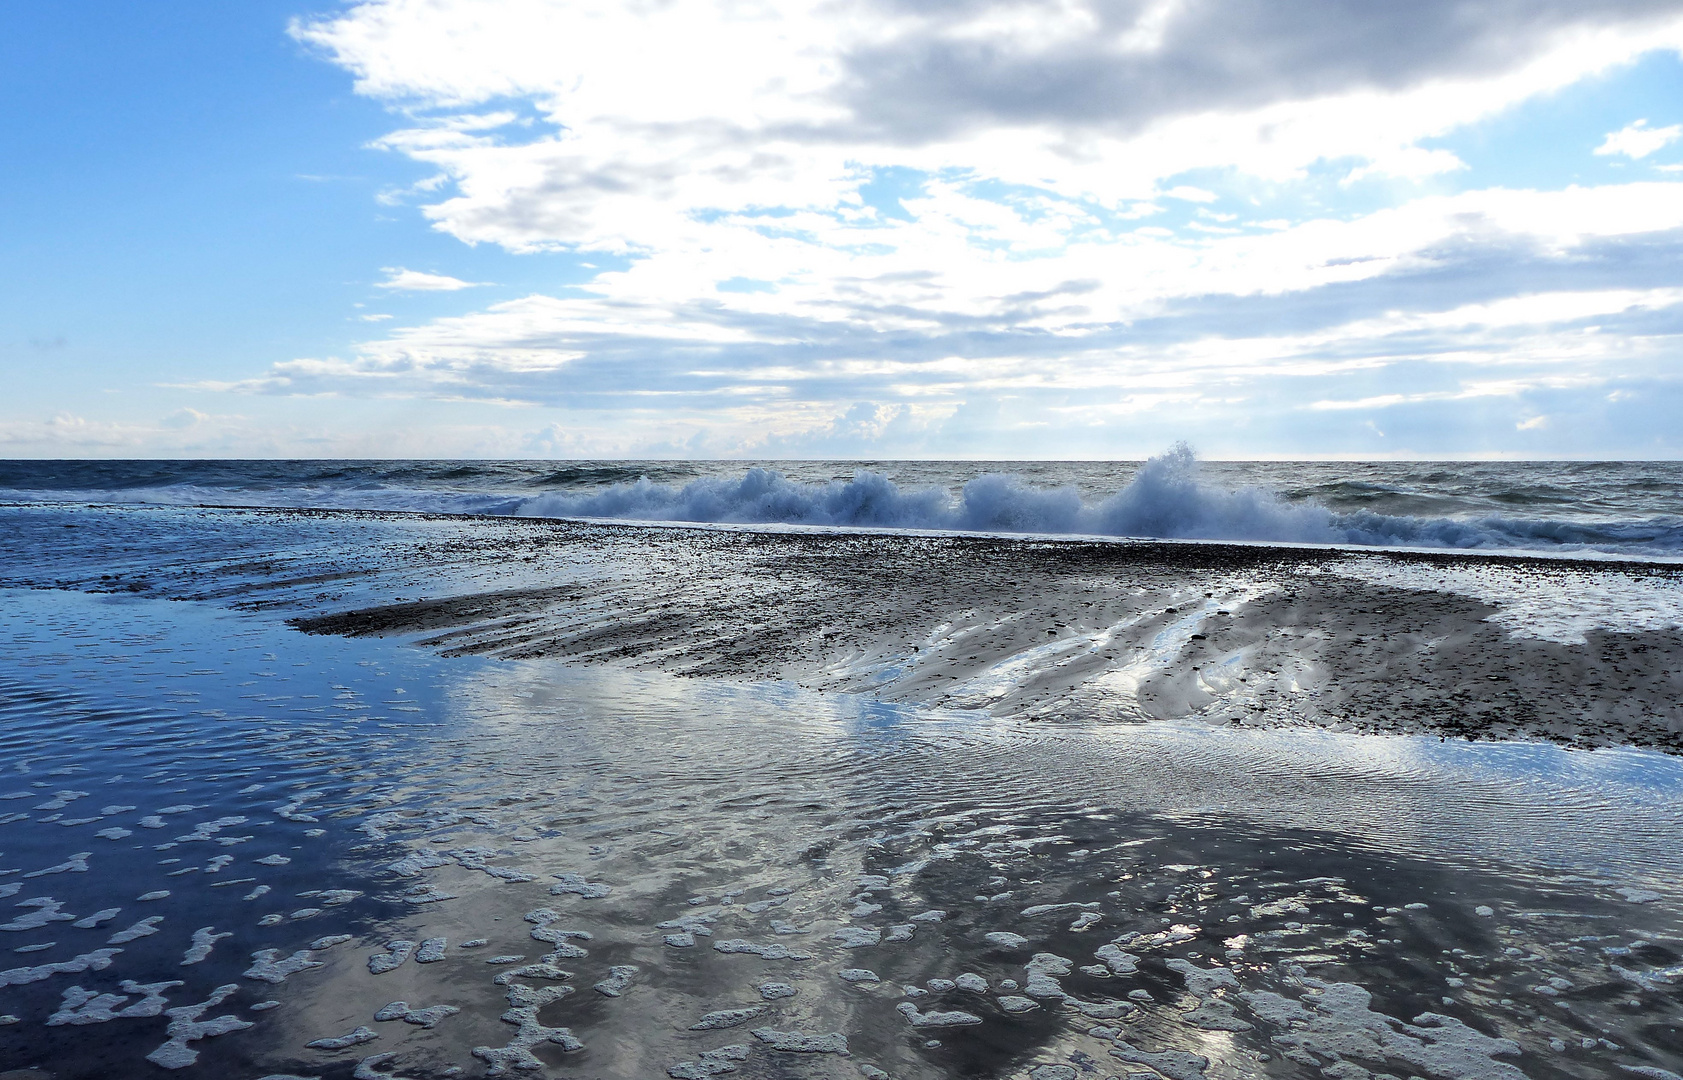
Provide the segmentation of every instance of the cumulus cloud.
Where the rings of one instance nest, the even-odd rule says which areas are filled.
[[[397,124],[378,144],[434,170],[411,192],[436,230],[517,253],[617,253],[616,267],[562,296],[534,294],[389,333],[344,358],[291,361],[238,386],[253,392],[411,394],[610,411],[692,432],[732,424],[745,438],[821,447],[929,437],[985,400],[999,423],[1100,425],[1165,407],[1215,408],[1238,397],[1377,402],[1391,387],[1286,391],[1291,379],[1360,379],[1421,363],[1457,373],[1432,401],[1458,402],[1496,366],[1524,368],[1502,386],[1548,386],[1560,367],[1650,363],[1678,335],[1675,261],[1683,251],[1683,184],[1639,183],[1549,191],[1470,186],[1459,194],[1411,186],[1468,170],[1454,152],[1422,143],[1658,49],[1683,49],[1683,5],[1674,0],[1422,0],[1405,8],[1342,0],[1283,5],[1241,0],[800,0],[770,6],[691,0],[648,6],[581,0],[372,0],[292,25],[292,35],[353,75],[359,92],[390,104]],[[390,267],[386,288],[467,288],[472,282]],[[1396,183],[1392,198],[1302,211],[1341,190]],[[1636,125],[1607,139],[1629,155],[1668,131]],[[1256,192],[1315,191],[1285,218]]]
[[[167,416],[161,421],[161,425],[167,428],[182,430],[196,427],[210,419],[210,415],[190,407],[184,407]]]
[[[824,238],[825,227],[876,224],[858,197],[874,168],[956,170],[1110,208],[1151,194],[1158,179],[1197,168],[1237,168],[1259,176],[1288,179],[1319,160],[1349,159],[1369,173],[1417,175],[1454,167],[1452,156],[1416,142],[1683,39],[1676,2],[1519,0],[1499,6],[1432,0],[1401,9],[1336,0],[1291,5],[1200,0],[982,0],[936,5],[894,0],[813,0],[766,7],[688,0],[653,7],[553,0],[382,0],[293,26],[293,34],[355,74],[360,91],[402,105],[419,122],[388,135],[382,145],[436,166],[455,193],[425,209],[437,227],[470,242],[493,242],[520,251],[562,246],[651,253],[768,225],[759,217],[771,208],[810,214],[781,228]],[[931,193],[956,198],[961,185]]]
[[[1607,134],[1603,142],[1593,151],[1598,156],[1622,155],[1634,160],[1641,159],[1683,137],[1683,125],[1673,125],[1662,128],[1648,128],[1646,119],[1640,119],[1618,131]]]

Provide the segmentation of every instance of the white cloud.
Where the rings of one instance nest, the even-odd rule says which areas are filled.
[[[1609,133],[1593,153],[1600,156],[1622,155],[1634,160],[1641,159],[1683,137],[1683,125],[1673,125],[1662,128],[1647,128],[1647,119],[1640,119],[1615,132]]]
[[[773,254],[792,252],[828,273],[792,274],[776,293],[691,295],[732,262],[730,250],[639,260],[566,298],[532,295],[394,331],[347,357],[291,360],[254,379],[196,387],[266,394],[415,398],[566,409],[577,452],[624,453],[871,453],[857,423],[846,437],[833,429],[839,401],[872,401],[884,417],[911,410],[898,426],[881,427],[880,443],[955,452],[955,430],[933,422],[979,399],[999,400],[999,439],[1040,424],[1044,436],[1017,451],[1045,452],[1059,441],[1083,449],[1082,432],[1175,419],[1188,426],[1254,397],[1328,416],[1400,406],[1456,408],[1495,398],[1525,399],[1570,385],[1605,386],[1613,372],[1661,376],[1679,344],[1683,289],[1672,284],[1566,289],[1546,285],[1562,272],[1625,275],[1623,259],[1646,251],[1653,233],[1683,227],[1683,184],[1639,183],[1551,192],[1490,190],[1424,198],[1347,220],[1324,218],[1190,243],[1174,235],[1106,237],[1036,254],[1033,227],[931,184],[900,244],[923,260],[911,274],[900,254],[814,253],[796,239],[760,237]],[[1024,245],[979,258],[966,237],[981,224]],[[1619,328],[1670,318],[1633,336]],[[1398,307],[1398,281],[1415,295]],[[1317,314],[1334,294],[1334,318]]]
[[[1458,156],[1447,150],[1405,146],[1391,152],[1375,155],[1369,163],[1353,169],[1343,180],[1346,185],[1373,177],[1391,177],[1418,181],[1444,174],[1464,170],[1469,167]]]
[[[1272,6],[1056,0],[916,7],[893,0],[810,0],[767,7],[687,0],[652,7],[557,0],[389,0],[356,5],[339,16],[296,24],[293,32],[357,75],[360,91],[406,106],[419,121],[381,144],[435,166],[455,183],[455,195],[426,208],[436,226],[462,239],[526,250],[568,246],[649,254],[722,231],[698,227],[697,216],[780,207],[868,221],[856,194],[870,168],[965,169],[978,178],[1037,187],[1111,207],[1151,196],[1159,179],[1197,168],[1230,168],[1274,180],[1291,179],[1319,160],[1353,159],[1358,172],[1420,177],[1460,167],[1454,155],[1415,144],[1653,50],[1683,45],[1683,21],[1640,3],[1538,0],[1486,11],[1443,0],[1412,5],[1405,19],[1393,9],[1309,2],[1284,15]],[[511,99],[526,103],[539,124],[509,127],[511,112],[482,113],[482,105]]]
[[[1585,247],[1683,226],[1683,184],[1642,183],[1551,192],[1491,190],[1420,199],[1350,220],[1317,219],[1274,230],[1183,242],[1167,230],[1137,229],[1130,234],[1057,246],[1036,231],[1044,226],[934,184],[915,221],[882,230],[899,243],[894,251],[871,256],[815,248],[798,240],[745,233],[729,248],[667,254],[600,277],[576,298],[527,296],[470,315],[437,320],[368,344],[334,372],[395,380],[465,382],[508,373],[556,372],[585,359],[660,353],[707,377],[705,394],[722,381],[738,380],[741,388],[828,383],[841,365],[928,372],[932,363],[910,344],[978,333],[1051,335],[1072,374],[1086,362],[1076,358],[1121,327],[1155,317],[1192,297],[1281,297],[1432,272],[1464,257],[1516,251],[1558,266],[1580,261]],[[1683,296],[1677,288],[1552,290],[1377,318],[1350,318],[1351,337],[1541,325],[1674,306]],[[776,262],[777,292],[718,294],[711,284],[724,274]],[[800,341],[828,355],[804,367],[790,364],[784,351]],[[977,254],[970,240],[980,230],[1002,245],[990,255]],[[899,335],[901,354],[883,352],[884,334]],[[987,362],[976,360],[971,382],[986,383]],[[686,394],[684,384],[670,384],[663,393]],[[1194,324],[1180,334],[1209,333]]]
[[[161,422],[162,426],[175,429],[183,430],[199,426],[211,418],[208,414],[189,407],[185,407],[164,418]]]
[[[123,448],[143,445],[147,436],[157,433],[157,428],[129,423],[91,421],[84,417],[67,412],[61,412],[46,420],[0,420],[0,445],[23,446],[82,446],[102,448]]]
[[[616,265],[564,296],[531,295],[389,333],[342,358],[292,360],[236,388],[272,393],[403,395],[530,403],[632,418],[690,434],[731,429],[734,441],[836,446],[879,424],[881,438],[988,396],[1009,414],[1110,419],[1258,394],[1259,379],[1354,378],[1415,363],[1464,367],[1453,385],[1406,391],[1461,402],[1468,386],[1494,387],[1486,369],[1521,363],[1525,388],[1606,363],[1647,364],[1674,331],[1651,324],[1675,306],[1655,237],[1683,226],[1683,184],[1651,183],[1548,191],[1446,186],[1468,164],[1425,141],[1660,49],[1683,49],[1683,14],[1647,0],[1520,0],[1499,6],[1428,0],[1404,8],[1313,0],[1291,6],[1175,0],[981,0],[935,7],[904,0],[796,0],[776,5],[674,0],[650,7],[597,0],[370,0],[292,29],[402,119],[377,145],[432,167],[429,180],[383,197],[423,199],[423,216],[444,234],[517,252],[614,252]],[[1194,213],[1219,200],[1226,211],[1298,185],[1347,207],[1286,198],[1255,215]],[[474,283],[390,267],[387,289],[459,289]],[[1369,385],[1300,395],[1292,402],[1372,401],[1398,391]],[[889,213],[872,185],[889,172],[904,178]],[[873,412],[836,428],[838,403],[863,401]],[[775,287],[721,291],[736,278]],[[1586,334],[1590,317],[1616,330]]]
[[[44,419],[0,419],[0,445],[27,456],[54,456],[60,453],[141,456],[151,453],[200,452],[213,448],[226,453],[240,445],[249,424],[246,417],[235,414],[212,414],[184,406],[152,423],[89,417],[65,411]]]
[[[399,267],[384,267],[382,271],[388,275],[386,279],[375,283],[377,287],[397,291],[452,291],[480,286],[488,283],[465,281],[454,277],[411,270]]]

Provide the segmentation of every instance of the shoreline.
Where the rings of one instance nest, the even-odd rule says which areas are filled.
[[[19,885],[15,966],[0,981],[0,1061],[62,1080],[102,1077],[144,1060],[189,1061],[217,1075],[377,1075],[474,1076],[513,1062],[539,1075],[696,1076],[726,1042],[747,1075],[781,1075],[807,1037],[835,1050],[802,1070],[815,1076],[1067,1080],[1078,1062],[1158,1063],[1183,1080],[1264,1074],[1293,1045],[1438,1075],[1602,1076],[1619,1067],[1676,1068],[1678,762],[1641,751],[1601,755],[1459,742],[1431,705],[1480,719],[1475,737],[1510,737],[1497,722],[1596,681],[1586,705],[1669,701],[1678,630],[1515,638],[1499,603],[1360,579],[1359,557],[1212,545],[1098,545],[877,535],[797,535],[529,522],[194,510],[139,515],[94,509],[0,515],[1,616],[11,640],[0,698],[18,774],[1,820]],[[1652,574],[1413,564],[1460,588],[1469,574],[1560,597],[1594,584],[1661,590]],[[1654,743],[1655,729],[1583,731],[1605,745]],[[166,1007],[213,1021],[185,1038]]]
[[[0,502],[0,511],[35,508],[109,510],[187,510],[367,517],[428,520],[548,523],[645,530],[670,529],[776,535],[917,537],[1091,545],[1144,545],[1232,547],[1342,554],[1387,554],[1428,560],[1435,558],[1501,559],[1544,566],[1585,564],[1619,566],[1670,567],[1683,576],[1683,553],[1669,555],[1586,549],[1567,551],[1513,547],[1460,547],[1343,543],[1233,538],[1125,536],[1104,534],[991,531],[859,525],[814,525],[792,522],[733,522],[477,513],[393,508],[282,506],[264,504],[208,503]]]
[[[1656,597],[1683,607],[1683,570],[1656,563],[1584,563],[1447,552],[1417,554],[1365,548],[1294,548],[1188,541],[1094,541],[1048,538],[642,525],[377,511],[146,508],[149,544],[133,571],[108,565],[134,539],[135,508],[39,509],[13,515],[16,533],[88,528],[89,573],[19,567],[3,583],[210,600],[229,606],[276,610],[303,632],[404,637],[448,655],[563,659],[708,677],[785,680],[810,689],[858,692],[888,701],[1050,721],[1083,717],[1130,722],[1183,717],[1213,724],[1435,734],[1471,739],[1536,738],[1579,747],[1633,745],[1683,755],[1683,635],[1664,606],[1621,630],[1558,620],[1587,606],[1586,590],[1596,590],[1602,614],[1616,621]],[[1417,571],[1406,587],[1379,580],[1399,569]]]

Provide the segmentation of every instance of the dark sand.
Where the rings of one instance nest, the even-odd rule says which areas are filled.
[[[1141,720],[1191,716],[1217,723],[1328,726],[1346,730],[1437,733],[1472,739],[1540,738],[1580,747],[1630,745],[1683,753],[1683,630],[1589,630],[1576,642],[1526,636],[1523,619],[1495,622],[1499,607],[1455,592],[1393,587],[1334,572],[1355,560],[1423,578],[1493,571],[1536,593],[1540,606],[1571,608],[1584,574],[1635,592],[1683,589],[1683,567],[1635,562],[1581,563],[1472,554],[1415,554],[1192,543],[1100,542],[649,527],[342,512],[112,510],[77,515],[74,534],[46,510],[26,514],[0,547],[8,571],[0,583],[120,591],[293,611],[294,625],[311,633],[418,636],[444,652],[513,658],[556,657],[731,679],[788,679],[810,688],[873,693],[885,699],[1020,715]],[[199,514],[193,529],[170,528],[168,515]]]
[[[965,537],[797,533],[434,519],[387,556],[398,568],[299,573],[305,553],[283,563],[227,563],[147,579],[149,590],[241,604],[309,607],[293,624],[311,633],[415,636],[448,653],[517,658],[556,657],[728,679],[788,679],[808,688],[871,693],[889,700],[1046,718],[1201,719],[1230,725],[1327,725],[1342,730],[1437,733],[1472,739],[1540,738],[1580,747],[1631,745],[1683,753],[1683,633],[1677,629],[1589,630],[1579,642],[1539,639],[1492,620],[1498,606],[1451,592],[1388,586],[1325,570],[1349,564],[1352,552],[1191,543],[1102,543]],[[1493,569],[1569,606],[1574,600],[1559,561],[1465,554],[1362,553],[1358,558],[1427,574]],[[1683,571],[1663,564],[1613,563],[1571,567],[1630,589],[1679,587]],[[372,530],[371,515],[323,515],[321,563],[347,561],[337,550],[346,530]],[[331,590],[348,582],[362,592],[424,593],[426,598],[370,603]]]

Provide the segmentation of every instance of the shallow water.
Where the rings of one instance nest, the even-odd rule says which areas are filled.
[[[533,1075],[876,1076],[1167,1076],[1606,1076],[1623,1066],[1682,1067],[1683,761],[1648,752],[1186,725],[1037,724],[763,682],[730,682],[556,662],[444,658],[403,641],[302,636],[272,614],[120,596],[0,589],[0,762],[0,892],[0,946],[14,952],[0,977],[0,1068],[42,1067],[59,1077],[165,1074],[146,1055],[210,1076],[476,1075],[534,1065]]]

